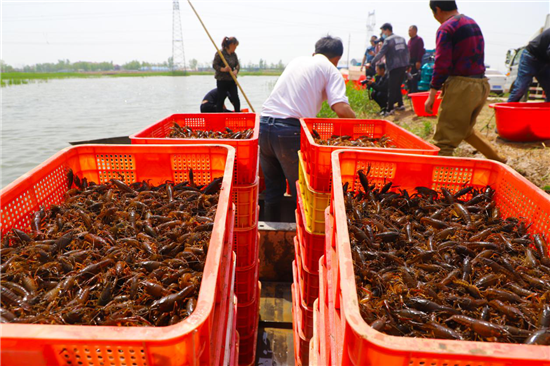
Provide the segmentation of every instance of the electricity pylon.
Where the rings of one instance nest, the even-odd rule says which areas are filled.
[[[179,0],[173,0],[173,27],[172,62],[172,70],[185,70],[185,58],[183,44],[182,28],[180,15]]]
[[[371,11],[373,12],[368,12],[367,25],[366,24],[367,30],[367,34],[366,47],[370,47],[370,39],[371,37],[374,33],[376,24],[375,15],[375,10]]]

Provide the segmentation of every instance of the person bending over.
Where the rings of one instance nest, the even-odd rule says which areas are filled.
[[[296,58],[289,63],[280,77],[270,95],[263,105],[260,120],[260,163],[264,175],[266,188],[264,193],[266,221],[280,221],[280,203],[286,191],[287,181],[292,195],[296,200],[296,182],[298,178],[299,159],[297,154],[300,147],[300,118],[314,118],[321,109],[322,104],[325,99],[340,118],[355,118],[355,114],[351,108],[348,101],[344,79],[336,67],[343,53],[343,45],[340,39],[326,36],[316,42],[314,55]]]
[[[203,113],[216,113],[217,111],[218,88],[215,88],[211,90],[203,97],[202,103],[201,101],[200,112]],[[223,104],[223,111],[224,113],[231,112],[233,111],[228,110]],[[228,92],[227,95],[231,102],[231,97]]]

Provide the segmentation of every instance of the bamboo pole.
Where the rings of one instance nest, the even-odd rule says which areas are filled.
[[[218,53],[226,66],[226,67],[230,68],[225,58],[220,50],[217,46],[207,29],[201,18],[195,9],[190,0],[187,1],[198,18],[200,22]],[[230,69],[229,73],[232,77],[241,92],[245,98],[251,110],[255,113],[255,111],[253,107],[241,86],[238,81],[236,77]]]

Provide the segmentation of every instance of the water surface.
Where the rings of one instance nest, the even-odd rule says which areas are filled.
[[[119,136],[128,136],[174,113],[198,113],[201,100],[208,91],[215,87],[214,76],[171,77],[147,77],[72,79],[62,79],[7,87],[2,89],[2,159],[0,165],[2,188],[64,148],[70,146],[69,142]],[[243,76],[238,79],[255,109],[259,114],[262,104],[268,96],[276,81],[277,76]],[[246,101],[240,94],[241,108],[248,108]],[[225,106],[232,109],[228,99]]]

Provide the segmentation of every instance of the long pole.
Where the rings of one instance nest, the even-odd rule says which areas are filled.
[[[220,50],[217,46],[207,29],[199,15],[193,6],[190,0],[187,1],[198,18],[201,24],[206,32],[221,58],[226,66],[226,67],[230,68],[225,58]],[[238,81],[236,77],[230,69],[229,73],[239,88],[239,89],[245,98],[251,110],[255,113],[255,111],[244,91]]]

